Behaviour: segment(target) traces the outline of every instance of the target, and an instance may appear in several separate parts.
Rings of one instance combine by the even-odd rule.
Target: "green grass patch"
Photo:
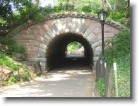
[[[2,79],[2,81],[0,81],[0,86],[12,85],[13,84],[20,82],[30,81],[31,80],[35,77],[36,77],[36,75],[33,71],[33,69],[27,67],[26,65],[16,61],[11,57],[8,55],[2,52],[0,52],[0,67],[3,67],[3,68],[0,69],[4,69],[4,67],[6,67],[10,68],[9,69],[9,71],[13,72],[8,75],[10,77],[3,76]],[[1,71],[3,72],[3,70],[0,70]],[[6,77],[6,79],[4,78]]]
[[[13,60],[15,59],[13,59],[9,56],[6,54],[2,52],[0,52],[0,65],[3,66],[8,66],[12,71],[13,69],[13,71],[18,69],[17,63]]]
[[[130,32],[128,31],[121,31],[120,33],[116,34],[112,41],[107,42],[106,46],[107,46],[105,51],[106,61],[111,68],[112,71],[113,69],[113,63],[116,62],[117,64],[117,75],[118,83],[119,97],[129,97],[130,95]],[[113,83],[112,96],[115,96],[115,87],[114,82],[113,78],[114,80],[114,74],[112,78]]]
[[[99,95],[99,96],[104,97],[105,95],[105,83],[104,78],[99,78],[98,80],[97,78],[96,87],[98,91]]]

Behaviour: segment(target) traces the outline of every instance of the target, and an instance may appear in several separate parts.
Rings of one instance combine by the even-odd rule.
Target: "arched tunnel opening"
[[[72,41],[74,42],[69,43],[66,48],[65,52],[66,56],[64,57],[84,57],[85,56],[84,53],[84,48],[82,44],[76,41]]]
[[[47,69],[48,71],[53,69],[61,67],[65,67],[69,66],[71,67],[78,66],[78,67],[82,66],[86,66],[90,67],[91,64],[93,64],[93,52],[90,44],[89,43],[82,35],[73,33],[63,33],[65,34],[61,34],[52,39],[51,42],[49,42],[46,54],[47,62],[46,61],[47,67]],[[80,43],[82,46],[84,50],[83,53],[85,55],[81,56],[75,55],[71,56],[67,56],[66,52],[68,44],[72,43],[70,42],[75,42],[75,41]]]

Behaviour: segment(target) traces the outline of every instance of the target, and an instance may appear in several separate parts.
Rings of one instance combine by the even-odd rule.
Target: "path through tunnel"
[[[46,54],[47,61],[46,65],[47,63],[47,70],[50,70],[55,69],[61,67],[72,67],[76,66],[77,67],[86,66],[90,67],[90,64],[93,64],[93,52],[90,44],[89,43],[82,35],[73,33],[66,33],[59,35],[52,39],[48,46]],[[67,58],[66,53],[66,49],[68,44],[72,42],[76,42],[75,41],[80,43],[84,49],[84,55],[82,56],[68,56]]]

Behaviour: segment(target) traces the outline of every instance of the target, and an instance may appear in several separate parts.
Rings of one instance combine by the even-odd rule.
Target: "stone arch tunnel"
[[[80,43],[81,43],[84,48],[85,52],[84,50],[84,57],[78,59],[78,61],[75,61],[83,64],[85,64],[90,65],[88,64],[93,64],[93,53],[92,48],[88,41],[84,38],[82,37],[84,36],[74,33],[64,33],[56,37],[52,40],[48,46],[46,54],[47,62],[47,66],[48,68],[60,66],[64,64],[65,66],[67,62],[68,63],[70,64],[75,62],[73,60],[72,62],[72,57],[71,59],[69,58],[65,58],[66,56],[65,52],[67,45],[71,42],[76,41]]]
[[[45,71],[48,67],[52,67],[59,63],[63,60],[65,53],[64,55],[65,48],[70,42],[75,41],[79,42],[80,43],[84,46],[85,52],[85,61],[89,64],[94,64],[95,66],[95,63],[99,57],[99,56],[101,52],[101,27],[100,23],[95,15],[83,14],[73,13],[69,13],[67,14],[53,14],[48,16],[44,19],[37,22],[29,22],[17,27],[8,34],[8,36],[10,36],[14,38],[18,43],[23,45],[26,49],[26,54],[27,58],[32,64],[38,61],[40,61],[42,70]],[[105,40],[111,39],[116,33],[125,28],[124,27],[124,26],[119,25],[111,21],[107,20],[105,24],[104,34],[105,36]]]

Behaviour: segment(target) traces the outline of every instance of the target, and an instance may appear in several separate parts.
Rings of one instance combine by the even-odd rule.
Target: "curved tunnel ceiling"
[[[72,33],[63,33],[65,34],[61,34],[52,39],[48,46],[47,50],[46,50],[47,66],[49,68],[55,67],[61,65],[61,64],[65,64],[68,60],[65,59],[65,51],[68,44],[74,41],[81,43],[83,46],[85,51],[84,52],[84,58],[82,59],[82,63],[83,62],[89,65],[90,64],[94,62],[92,62],[93,58],[93,52],[91,46],[87,40],[82,36],[78,34]],[[70,62],[69,64],[71,64]],[[81,60],[80,61],[81,63]]]

